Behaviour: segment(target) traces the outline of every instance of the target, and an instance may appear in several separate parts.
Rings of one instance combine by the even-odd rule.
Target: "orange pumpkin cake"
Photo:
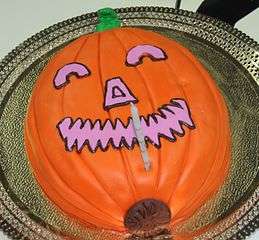
[[[137,28],[117,27],[81,36],[58,52],[49,62],[38,78],[31,97],[25,122],[25,144],[27,153],[34,175],[46,196],[61,210],[88,227],[149,236],[159,234],[160,229],[175,226],[185,222],[218,191],[228,173],[230,161],[230,132],[228,111],[224,100],[215,82],[205,68],[191,52],[175,41],[154,32]],[[133,107],[138,113],[132,113]],[[145,167],[148,161],[149,167]]]

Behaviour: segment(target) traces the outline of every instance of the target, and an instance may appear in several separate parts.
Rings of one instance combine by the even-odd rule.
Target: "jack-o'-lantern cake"
[[[166,235],[165,239],[183,239],[173,234],[174,227],[185,222],[218,191],[227,176],[230,163],[230,133],[228,112],[224,99],[210,74],[192,53],[175,41],[154,32],[137,28],[119,28],[119,21],[110,17],[114,13],[106,8],[95,33],[81,36],[59,51],[50,61],[38,78],[31,97],[25,122],[25,144],[28,158],[35,177],[46,196],[59,209],[72,218],[77,220],[87,227],[103,230],[109,230],[122,233],[129,239],[162,239]]]

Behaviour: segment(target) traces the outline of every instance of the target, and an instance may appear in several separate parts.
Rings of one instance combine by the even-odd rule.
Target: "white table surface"
[[[116,8],[116,7],[139,6],[166,6],[170,7],[174,6],[175,0],[165,0],[157,1],[151,0],[147,1],[127,0],[80,0],[0,0],[0,59],[2,58],[16,46],[32,35],[49,26],[63,20],[89,12],[95,11],[104,7],[111,7]],[[252,37],[258,42],[259,40],[259,10],[257,10],[239,22],[236,26],[238,28]],[[182,0],[182,4],[181,8],[184,9],[195,11],[202,1],[200,0]],[[258,231],[248,238],[250,240],[259,240],[259,231]],[[0,240],[7,240],[9,239],[0,232]]]

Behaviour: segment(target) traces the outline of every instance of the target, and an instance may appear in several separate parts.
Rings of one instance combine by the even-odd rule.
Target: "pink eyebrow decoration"
[[[59,89],[63,87],[69,83],[69,78],[71,75],[75,75],[80,78],[91,75],[90,74],[90,72],[86,66],[80,63],[78,63],[74,62],[76,63],[71,63],[64,66],[60,69],[57,72],[54,79],[54,84],[55,88]]]
[[[144,45],[138,45],[129,50],[129,51],[127,54],[126,64],[130,66],[136,66],[142,63],[144,57],[148,56],[149,57],[154,61],[163,60],[167,59],[167,57],[165,53],[161,48],[154,46],[146,44]]]

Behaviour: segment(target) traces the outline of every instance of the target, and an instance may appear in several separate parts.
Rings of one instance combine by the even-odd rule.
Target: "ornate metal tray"
[[[183,226],[175,231],[199,231],[195,239],[243,239],[256,229],[259,225],[259,100],[259,78],[258,74],[259,56],[259,45],[246,35],[226,24],[191,12],[166,8],[152,7],[123,8],[116,10],[122,21],[124,26],[134,26],[151,29],[178,41],[194,53],[209,71],[216,81],[224,96],[230,112],[232,135],[232,164],[229,178],[216,196],[198,212]],[[0,206],[0,228],[13,239],[67,239],[68,234],[76,239],[91,239],[94,234],[96,239],[105,239],[105,234],[92,231],[86,231],[80,224],[69,219],[65,214],[58,212],[53,205],[44,198],[30,171],[24,150],[23,141],[23,121],[32,87],[39,73],[56,51],[80,35],[93,32],[97,23],[97,13],[90,13],[61,22],[35,35],[17,47],[0,62]],[[123,239],[119,236],[114,235],[114,239]]]

